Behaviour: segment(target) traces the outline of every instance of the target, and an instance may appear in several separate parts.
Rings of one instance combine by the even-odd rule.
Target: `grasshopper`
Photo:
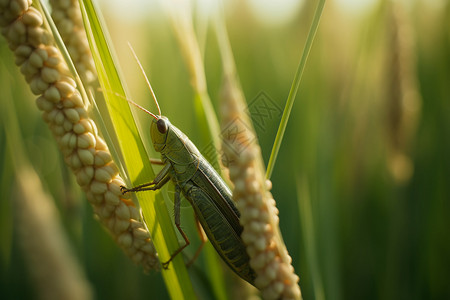
[[[239,222],[240,213],[232,201],[232,193],[224,181],[210,164],[201,154],[197,148],[183,132],[170,123],[168,119],[162,115],[155,95],[147,78],[143,72],[146,80],[158,109],[159,115],[154,114],[130,100],[128,101],[154,118],[151,125],[150,132],[153,145],[155,150],[161,153],[162,161],[164,166],[151,182],[131,188],[121,187],[122,193],[158,190],[171,180],[175,185],[174,207],[175,225],[186,243],[173,253],[168,261],[162,264],[166,269],[174,257],[191,243],[180,226],[180,195],[183,194],[193,207],[196,218],[201,225],[208,238],[218,253],[229,267],[242,278],[253,285],[256,275],[249,263],[249,257],[241,237],[243,229]],[[142,71],[144,70],[137,59],[137,61]]]
[[[219,175],[184,133],[170,123],[166,117],[153,115],[154,119],[151,125],[150,133],[155,150],[161,153],[164,168],[158,173],[153,181],[129,189],[122,187],[122,193],[161,189],[171,178],[175,186],[174,208],[175,216],[175,225],[186,243],[173,253],[168,261],[162,264],[166,269],[171,260],[186,247],[191,243],[180,226],[180,194],[182,193],[193,207],[196,217],[213,246],[222,258],[234,272],[249,283],[254,284],[255,274],[249,263],[249,258],[242,240],[240,236],[243,229],[239,222],[240,214],[231,199],[231,191]]]

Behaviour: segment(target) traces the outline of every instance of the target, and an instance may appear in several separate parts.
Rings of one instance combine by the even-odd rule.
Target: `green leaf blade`
[[[106,107],[117,139],[119,155],[127,172],[129,182],[134,185],[150,182],[155,176],[128,103],[121,97],[125,98],[125,90],[110,47],[106,30],[98,11],[92,1],[82,0],[80,4],[89,42],[97,69],[99,81],[102,88],[105,101],[98,105]],[[161,192],[138,193],[137,197],[149,230],[161,261],[167,261],[172,253],[180,246],[170,217],[167,210]],[[162,273],[168,291],[172,299],[196,299],[193,288],[183,260],[182,255],[178,255],[171,263],[167,270],[163,269]]]

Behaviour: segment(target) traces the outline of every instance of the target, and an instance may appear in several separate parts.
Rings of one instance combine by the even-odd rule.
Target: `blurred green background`
[[[450,142],[450,1],[360,1],[327,1],[272,178],[274,195],[280,214],[280,226],[305,299],[450,299],[450,224],[449,220]],[[41,179],[43,187],[54,199],[66,237],[77,260],[97,299],[166,299],[168,295],[159,273],[145,274],[127,258],[93,217],[92,210],[67,169],[23,79],[15,65],[3,37],[0,41],[1,60],[0,77],[3,102],[13,103],[21,132],[13,132],[24,144],[28,158]],[[316,4],[312,1],[286,2],[281,10],[264,3],[230,1],[225,4],[228,30],[242,86],[254,120],[264,159],[267,163],[280,118],[310,25]],[[201,149],[207,147],[200,142],[193,104],[193,94],[188,73],[166,13],[160,2],[114,7],[111,2],[103,1],[101,7],[109,28],[129,90],[136,101],[154,110],[148,90],[127,46],[127,40],[132,44],[141,60],[159,100],[163,113]],[[11,129],[7,123],[0,122],[1,199],[0,204],[0,288],[2,299],[33,299],[37,297],[17,232],[18,193],[11,156],[6,144],[6,132]],[[204,50],[205,69],[209,93],[216,108],[222,79],[222,69],[216,41],[212,32],[202,25],[208,12],[208,4],[201,0],[193,11],[199,42]],[[184,216],[192,213],[187,209],[182,215],[184,228],[192,227]],[[151,120],[142,115],[141,126],[146,129]],[[268,104],[273,114],[264,109],[263,103]]]

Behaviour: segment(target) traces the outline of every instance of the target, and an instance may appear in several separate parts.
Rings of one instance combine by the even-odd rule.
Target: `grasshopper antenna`
[[[128,42],[128,45],[143,75],[150,90],[153,98],[156,104],[159,114],[159,116],[161,116],[161,112],[159,104],[157,100],[154,92],[151,85],[143,68],[130,42]]]
[[[131,100],[116,92],[110,91],[105,91],[111,93],[122,99],[123,99],[132,104],[143,111],[150,115],[157,120],[158,120],[158,117],[154,114],[138,104]],[[104,91],[100,88],[97,89],[101,92],[103,92]]]

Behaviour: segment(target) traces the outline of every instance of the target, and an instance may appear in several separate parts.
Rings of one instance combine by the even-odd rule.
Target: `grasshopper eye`
[[[159,132],[163,134],[167,132],[168,130],[168,126],[167,122],[163,119],[158,119],[156,123],[157,127]]]

